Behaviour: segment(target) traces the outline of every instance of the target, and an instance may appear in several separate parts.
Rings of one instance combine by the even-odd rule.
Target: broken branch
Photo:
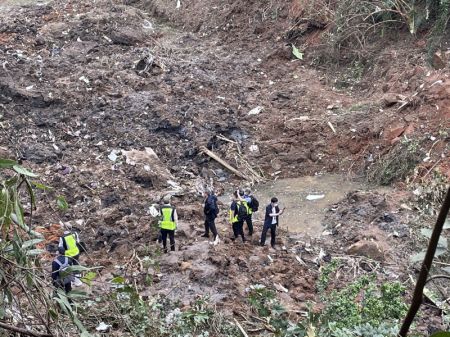
[[[243,335],[244,337],[248,337],[248,335],[240,324],[235,318],[234,320],[237,326]]]
[[[0,327],[1,327],[7,330],[18,333],[22,335],[38,337],[51,337],[54,335],[50,334],[44,334],[28,330],[11,325],[7,324],[3,322],[0,322]]]
[[[238,176],[246,180],[250,180],[249,178],[244,175],[235,168],[228,163],[222,159],[217,155],[213,152],[207,149],[206,147],[202,146],[200,149],[200,150],[211,158],[215,160],[219,163]]]

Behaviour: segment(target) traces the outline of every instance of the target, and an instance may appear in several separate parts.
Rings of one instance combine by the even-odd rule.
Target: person
[[[79,265],[80,249],[80,242],[79,237],[77,233],[66,230],[63,235],[59,240],[58,249],[63,252],[64,256],[71,258],[73,265]],[[74,286],[80,286],[83,284],[80,280],[80,275],[76,273],[74,280]]]
[[[230,208],[229,214],[230,218],[230,222],[232,226],[234,237],[232,240],[234,240],[241,236],[243,242],[247,242],[246,241],[243,230],[243,223],[247,214],[247,210],[245,206],[243,201],[240,200],[240,191],[235,191],[233,194],[233,199]]]
[[[258,211],[259,204],[258,200],[252,195],[252,192],[250,188],[246,188],[245,191],[243,198],[245,201],[248,207],[248,214],[245,220],[246,223],[248,228],[248,235],[252,237],[254,230],[252,217],[254,212]]]
[[[217,198],[215,195],[213,190],[204,191],[205,201],[204,207],[205,221],[204,225],[205,229],[205,233],[201,236],[208,238],[210,229],[214,237],[214,241],[213,239],[214,244],[218,244],[220,240],[218,234],[215,224],[215,220],[219,212],[219,209],[217,205]]]
[[[65,274],[64,272],[68,267],[73,265],[73,259],[69,257],[64,255],[66,251],[62,248],[58,248],[59,254],[52,263],[52,271],[51,275],[54,287],[64,289],[66,294],[72,290],[72,282],[74,279],[74,274]]]
[[[164,198],[164,205],[161,207],[160,214],[161,217],[159,223],[161,238],[163,245],[164,252],[166,253],[168,252],[167,247],[167,236],[169,236],[170,243],[170,247],[171,251],[175,251],[175,231],[177,227],[178,219],[177,213],[175,208],[170,203],[170,197],[168,196]]]
[[[284,213],[284,208],[280,210],[278,203],[278,199],[275,197],[273,197],[270,204],[266,207],[264,224],[262,232],[261,237],[260,245],[264,247],[265,243],[267,232],[270,228],[271,234],[271,247],[275,249],[276,229],[277,225],[278,227],[279,221],[279,216]]]

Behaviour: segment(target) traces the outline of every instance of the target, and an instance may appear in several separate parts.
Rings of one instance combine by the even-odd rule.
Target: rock
[[[191,269],[192,265],[192,263],[186,261],[182,261],[184,262],[181,262],[180,268],[183,272],[184,271],[188,269]]]
[[[254,264],[262,264],[264,261],[264,259],[259,256],[255,255],[254,256],[250,256],[248,260],[249,260],[249,263]]]
[[[119,221],[122,217],[122,216],[118,209],[114,208],[105,208],[99,212],[99,218],[103,220],[104,224],[110,226],[115,225],[117,221]]]
[[[384,253],[376,242],[372,241],[365,240],[361,240],[351,245],[347,250],[347,254],[352,255],[360,256],[364,256],[373,259],[373,260],[382,261],[384,260]]]
[[[55,163],[58,159],[58,155],[55,150],[51,145],[47,146],[41,143],[26,145],[22,147],[23,159],[31,161],[40,164],[45,162],[50,163]]]
[[[145,36],[142,31],[139,31],[134,29],[130,27],[120,27],[113,31],[109,36],[114,44],[124,45],[127,46],[131,46],[143,41],[145,38]]]
[[[384,139],[389,142],[402,135],[404,132],[406,128],[404,124],[402,123],[394,123],[388,129],[384,131]]]
[[[435,53],[432,58],[432,64],[433,68],[437,70],[442,69],[446,67],[448,62],[448,57],[449,53],[448,51],[443,53],[440,51],[439,51]]]
[[[385,107],[390,107],[396,104],[400,101],[398,95],[396,94],[391,93],[387,93],[385,94],[384,94],[381,100],[381,103],[382,107],[387,108]]]

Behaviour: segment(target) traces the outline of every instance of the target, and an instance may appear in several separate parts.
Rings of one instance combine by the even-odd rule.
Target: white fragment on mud
[[[312,201],[322,199],[326,196],[323,194],[311,194],[306,197],[307,200]]]
[[[257,115],[261,113],[264,109],[262,106],[258,106],[254,108],[248,112],[248,115]]]
[[[96,331],[101,332],[106,332],[113,326],[103,323],[105,322],[101,322],[96,328]]]
[[[153,25],[149,20],[145,19],[144,22],[145,23],[141,26],[145,29],[149,29],[152,30],[154,29]]]
[[[159,212],[155,205],[151,205],[149,208],[148,213],[153,217],[155,217],[159,216]]]
[[[117,152],[116,150],[112,150],[110,154],[108,156],[109,160],[113,161],[114,163],[117,160],[118,156],[117,157]]]
[[[250,152],[258,152],[259,150],[259,149],[258,145],[254,144],[249,147]]]
[[[89,84],[90,82],[88,78],[83,75],[84,76],[79,77],[79,80],[85,82],[83,83]]]
[[[328,125],[333,132],[334,133],[336,133],[336,131],[333,125],[330,121],[326,122],[328,123]]]
[[[289,291],[288,289],[283,286],[279,283],[274,283],[274,286],[278,291],[288,293]]]

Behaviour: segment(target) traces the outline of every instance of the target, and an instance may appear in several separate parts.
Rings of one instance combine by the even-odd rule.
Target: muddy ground
[[[416,172],[410,172],[412,179],[420,180],[438,167],[442,175],[450,177],[448,136],[450,113],[448,106],[448,71],[429,68],[422,50],[402,48],[394,43],[379,51],[362,79],[342,86],[341,73],[351,72],[345,66],[334,74],[312,66],[315,45],[307,44],[309,34],[292,39],[289,34],[295,26],[296,10],[291,1],[205,1],[183,2],[178,10],[175,1],[58,1],[18,7],[8,2],[0,2],[0,157],[15,158],[41,175],[40,179],[55,190],[41,194],[41,202],[33,219],[35,227],[70,222],[88,244],[94,264],[105,266],[105,279],[122,272],[138,278],[151,273],[156,281],[152,288],[141,286],[142,294],[163,293],[174,298],[182,298],[186,305],[200,294],[207,294],[230,313],[238,306],[245,306],[245,288],[255,282],[273,286],[278,283],[289,290],[282,298],[287,307],[304,309],[307,301],[315,299],[315,280],[324,255],[319,255],[321,249],[332,256],[364,255],[384,265],[388,278],[405,280],[404,267],[412,250],[410,222],[417,214],[416,210],[404,206],[410,196],[399,183],[394,192],[352,191],[341,203],[321,205],[321,224],[326,234],[318,239],[309,237],[322,232],[281,234],[277,252],[257,247],[257,238],[245,246],[230,242],[224,205],[219,223],[224,242],[216,247],[198,239],[202,229],[201,192],[206,184],[227,192],[245,184],[334,172],[344,177],[365,176],[371,167],[408,139],[417,139],[420,156]],[[161,258],[160,269],[144,270],[138,262],[127,264],[129,260],[157,250],[155,222],[147,209],[167,194],[173,195],[181,220],[177,252]],[[205,146],[239,169],[250,180],[245,182],[201,152]],[[65,213],[57,209],[54,198],[63,194],[71,207]],[[305,60],[298,60],[292,55],[291,43],[304,46]],[[358,242],[364,246],[354,251],[347,249]],[[189,287],[178,287],[179,279],[188,281]],[[128,266],[118,272],[116,265]],[[86,256],[84,263],[93,264]]]

